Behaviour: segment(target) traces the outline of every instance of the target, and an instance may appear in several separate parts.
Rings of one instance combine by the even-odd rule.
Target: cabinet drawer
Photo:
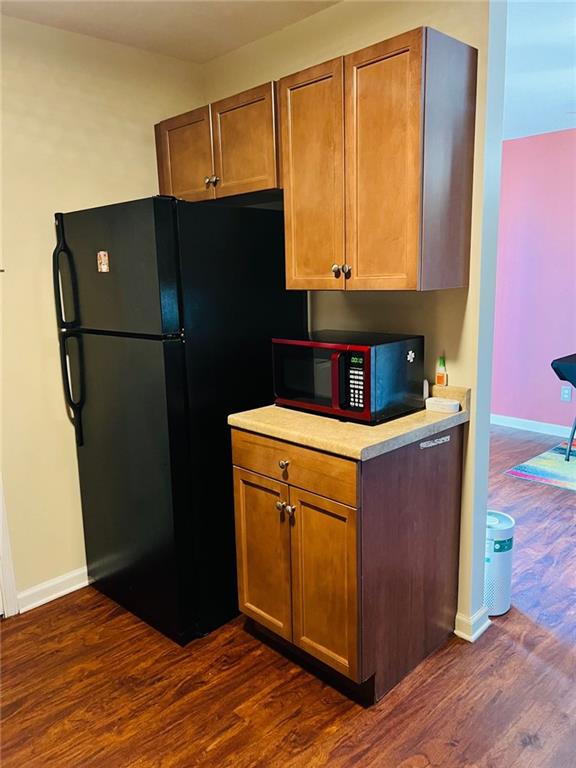
[[[238,466],[352,506],[357,505],[357,462],[249,432],[232,429],[232,452],[234,465]],[[280,466],[280,462],[288,462],[284,469]]]

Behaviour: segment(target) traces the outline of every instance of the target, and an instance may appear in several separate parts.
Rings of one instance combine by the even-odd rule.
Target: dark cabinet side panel
[[[362,662],[363,680],[376,673],[376,698],[380,697],[453,633],[457,606],[462,456],[462,426],[362,463],[361,553],[363,573],[362,598]]]
[[[476,91],[477,67],[477,50],[433,29],[426,29],[426,69],[422,199],[422,235],[420,289],[430,290],[467,286],[469,277]]]

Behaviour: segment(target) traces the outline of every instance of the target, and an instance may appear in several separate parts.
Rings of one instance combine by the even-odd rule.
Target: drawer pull
[[[282,459],[278,461],[280,469],[284,470],[288,468],[290,461],[287,459]]]

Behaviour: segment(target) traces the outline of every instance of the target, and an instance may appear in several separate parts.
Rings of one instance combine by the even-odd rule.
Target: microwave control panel
[[[365,374],[364,363],[364,353],[360,352],[352,352],[348,353],[347,378],[347,407],[356,410],[362,411],[364,408],[364,378]]]

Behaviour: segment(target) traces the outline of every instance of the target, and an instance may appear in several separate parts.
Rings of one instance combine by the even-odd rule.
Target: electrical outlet
[[[571,402],[572,398],[572,387],[569,385],[561,385],[561,395],[560,399],[564,402]]]

